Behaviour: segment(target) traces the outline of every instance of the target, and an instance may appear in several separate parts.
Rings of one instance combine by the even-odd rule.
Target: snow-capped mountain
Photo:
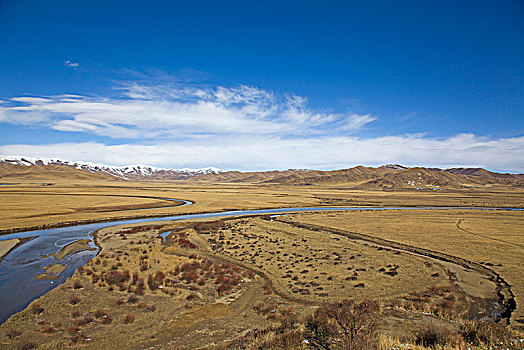
[[[0,157],[0,162],[7,162],[5,163],[27,166],[41,166],[50,165],[65,166],[94,173],[106,174],[123,179],[142,179],[146,178],[157,179],[169,179],[173,180],[184,179],[192,176],[208,174],[218,174],[224,172],[224,170],[212,167],[197,169],[191,169],[187,168],[179,169],[172,169],[160,168],[152,166],[142,165],[110,166],[102,164],[80,161],[66,161],[55,158],[36,158],[16,156],[7,156],[5,157]]]

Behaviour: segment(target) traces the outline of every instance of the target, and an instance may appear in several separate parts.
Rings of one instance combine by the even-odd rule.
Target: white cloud
[[[158,166],[179,168],[186,167],[195,168],[213,166],[227,169],[250,170],[260,170],[296,168],[335,169],[351,167],[360,164],[371,166],[376,166],[388,163],[400,163],[408,166],[465,167],[483,167],[494,170],[518,172],[524,172],[524,137],[494,139],[492,140],[469,134],[462,134],[443,139],[428,138],[422,135],[403,135],[373,138],[363,138],[343,136],[332,137],[326,136],[305,139],[299,138],[285,138],[270,136],[241,136],[232,138],[224,136],[205,136],[187,141],[172,141],[147,144],[130,144],[108,145],[100,143],[65,143],[41,145],[12,145],[0,146],[0,154],[9,155],[23,155],[33,157],[56,157],[68,160],[81,160],[114,165],[125,165],[131,162]]]
[[[0,122],[23,125],[66,132],[77,132],[133,141],[122,141],[117,145],[107,145],[103,143],[65,143],[37,145],[16,144],[0,146],[0,153],[7,155],[21,155],[39,157],[57,157],[70,160],[80,160],[117,165],[140,163],[166,167],[187,167],[194,168],[211,166],[243,170],[297,168],[329,169],[350,167],[358,164],[379,165],[386,163],[433,166],[480,166],[495,170],[524,171],[524,137],[490,139],[468,134],[461,134],[442,139],[430,138],[423,134],[388,136],[369,138],[357,137],[357,132],[378,118],[370,114],[336,113],[311,109],[305,96],[278,96],[271,92],[248,86],[226,87],[204,87],[200,85],[150,85],[130,84],[119,89],[120,97],[109,98],[74,95],[13,97],[0,103]]]
[[[368,115],[336,114],[308,109],[306,98],[296,96],[280,99],[270,92],[253,87],[243,86],[232,88],[219,87],[213,88],[162,86],[146,86],[134,84],[121,89],[123,98],[100,98],[72,95],[67,95],[44,97],[15,97],[10,99],[10,103],[0,105],[0,121],[16,124],[30,124],[62,131],[84,132],[116,138],[166,138],[189,137],[201,134],[211,134],[294,135],[320,133],[321,127],[329,127],[330,133],[343,132],[360,129],[377,118]]]
[[[73,70],[77,70],[77,69],[79,66],[79,64],[75,62],[69,61],[71,60],[67,60],[63,62],[66,67],[72,68]]]

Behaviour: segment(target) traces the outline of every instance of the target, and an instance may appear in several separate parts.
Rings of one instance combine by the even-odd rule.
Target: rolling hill
[[[396,164],[390,164],[374,168],[361,166],[345,169],[328,171],[297,169],[252,172],[226,171],[215,168],[191,169],[167,169],[141,165],[132,165],[120,167],[84,162],[74,162],[55,159],[16,157],[6,157],[0,159],[0,177],[1,181],[15,180],[20,178],[31,179],[58,179],[63,178],[78,179],[133,180],[170,180],[219,183],[245,183],[278,184],[305,186],[311,186],[319,184],[333,184],[350,183],[356,187],[365,189],[396,188],[432,189],[470,187],[482,185],[498,185],[524,187],[524,174],[505,174],[493,172],[480,168],[454,168],[446,169],[415,167],[411,168]]]

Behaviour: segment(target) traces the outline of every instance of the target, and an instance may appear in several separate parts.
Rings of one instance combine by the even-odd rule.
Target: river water
[[[93,242],[93,233],[100,229],[112,226],[146,222],[165,221],[174,221],[204,218],[213,218],[248,215],[291,213],[309,211],[334,211],[367,210],[416,209],[430,209],[434,210],[457,209],[492,210],[524,210],[515,208],[479,208],[457,207],[320,207],[310,207],[306,208],[287,208],[252,210],[243,210],[198,214],[190,214],[156,218],[149,218],[89,224],[67,227],[43,230],[22,232],[0,236],[0,241],[18,238],[32,238],[10,252],[0,263],[0,324],[12,315],[24,309],[29,303],[65,281],[79,266],[83,265],[98,254],[98,249]],[[88,239],[94,250],[90,251],[81,251],[67,256],[59,261],[49,254],[57,253],[63,246],[81,239]],[[43,267],[54,264],[64,264],[66,268],[55,281],[45,279],[37,280],[35,276],[43,272]],[[192,205],[190,201],[183,201],[185,205]]]

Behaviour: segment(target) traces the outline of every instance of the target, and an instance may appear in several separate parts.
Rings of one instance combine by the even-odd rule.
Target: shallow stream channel
[[[73,274],[75,270],[97,255],[99,250],[94,243],[93,235],[97,230],[111,226],[160,221],[175,221],[195,219],[272,214],[280,214],[310,211],[343,211],[360,210],[421,209],[441,210],[452,209],[495,210],[524,210],[513,208],[480,208],[458,207],[307,207],[303,208],[286,208],[251,210],[242,210],[197,214],[189,214],[164,217],[105,222],[34,231],[19,232],[0,236],[0,241],[19,239],[18,244],[0,259],[0,324],[12,315],[24,309],[29,303],[62,283]],[[192,202],[181,200],[186,205],[191,205]]]

